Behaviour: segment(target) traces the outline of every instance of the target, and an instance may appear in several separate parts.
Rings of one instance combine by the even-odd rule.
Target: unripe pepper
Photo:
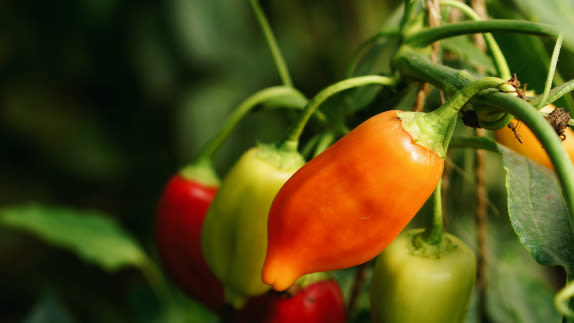
[[[207,266],[201,251],[200,238],[202,225],[208,208],[217,190],[219,184],[216,176],[198,176],[198,167],[194,165],[183,170],[171,178],[164,189],[158,206],[155,227],[155,234],[158,253],[163,266],[167,274],[187,295],[205,305],[216,313],[222,312],[224,306],[223,287]],[[203,168],[204,174],[210,174],[209,168]]]
[[[226,301],[239,309],[248,297],[265,293],[270,288],[261,281],[261,272],[267,246],[267,217],[273,199],[280,188],[299,167],[304,164],[303,158],[295,151],[288,150],[282,151],[270,145],[259,145],[244,153],[225,177],[207,213],[202,232],[202,249],[208,265],[215,275],[224,285]]]
[[[511,128],[507,127],[494,131],[493,134],[496,140],[514,151],[533,160],[550,169],[554,169],[551,160],[539,141],[530,129],[525,125],[514,120],[511,124],[515,127],[514,132]],[[562,141],[562,145],[574,163],[574,132],[568,125],[564,130],[565,140]],[[556,108],[551,104],[544,106],[540,111],[547,113],[551,112]],[[519,136],[520,140],[518,140],[517,135]]]
[[[476,279],[476,259],[470,248],[459,239],[447,233],[443,234],[441,243],[436,245],[427,244],[422,237],[422,229],[406,230],[388,247],[377,257],[370,288],[372,323],[379,323],[426,322],[431,323],[464,323]]]
[[[394,110],[379,114],[364,122],[322,153],[303,166],[282,188],[273,202],[269,217],[269,244],[263,272],[263,280],[277,291],[285,290],[299,277],[306,273],[328,271],[355,266],[374,258],[398,235],[422,206],[436,187],[443,171],[444,161],[437,153],[416,143],[404,127],[400,116],[408,112]]]
[[[324,273],[317,273],[304,276],[300,279],[286,292],[280,293],[272,291],[249,300],[246,306],[236,313],[234,323],[289,323],[293,322],[304,323],[345,323],[346,312],[344,298],[341,290],[336,280]]]

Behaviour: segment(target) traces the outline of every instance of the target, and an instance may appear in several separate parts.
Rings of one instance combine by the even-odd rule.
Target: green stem
[[[555,26],[526,21],[498,19],[495,20],[468,21],[450,24],[422,30],[409,35],[405,38],[405,43],[417,47],[426,47],[436,41],[451,37],[468,34],[492,32],[511,32],[542,36],[557,36],[559,32]]]
[[[560,313],[564,316],[571,320],[574,320],[574,311],[569,305],[570,299],[574,298],[574,281],[569,281],[567,285],[560,290],[555,296],[554,301],[555,306]]]
[[[391,77],[376,75],[367,75],[348,79],[335,83],[319,92],[318,94],[309,101],[298,121],[294,125],[284,140],[281,142],[280,147],[284,147],[288,150],[296,150],[297,148],[299,139],[310,117],[317,110],[319,106],[329,98],[338,93],[349,89],[371,84],[376,84],[386,86],[392,86],[396,84],[396,79]]]
[[[437,118],[444,119],[451,119],[455,117],[463,106],[474,96],[483,90],[491,88],[498,88],[501,84],[505,82],[504,80],[496,77],[485,77],[471,83],[458,91],[443,104],[443,105],[429,114],[435,114]]]
[[[430,244],[434,245],[440,243],[442,239],[443,233],[443,210],[442,205],[441,186],[442,180],[439,180],[436,188],[433,194],[433,216],[431,222],[430,220],[425,230],[423,236],[424,240]]]
[[[286,86],[274,86],[259,91],[249,97],[237,107],[225,122],[221,129],[200,151],[196,159],[196,163],[199,164],[206,162],[210,163],[213,156],[221,147],[232,131],[243,117],[256,106],[270,100],[281,98],[289,98],[289,100],[285,100],[285,105],[301,108],[307,104],[307,99],[298,91],[293,88]]]
[[[481,149],[493,152],[497,152],[499,151],[496,143],[491,139],[484,137],[462,137],[453,137],[449,146],[449,149],[466,148]]]
[[[511,75],[509,67],[505,57],[502,52],[495,39],[491,33],[484,33],[483,36],[496,66],[499,76],[504,79],[510,79],[512,75]],[[469,18],[475,21],[480,21],[481,19],[475,11],[470,7],[462,2],[458,1],[450,0],[441,0],[440,3],[447,6],[453,7],[459,10],[465,14]]]
[[[458,91],[441,106],[435,110],[429,113],[406,112],[402,113],[400,117],[403,122],[403,127],[413,138],[415,142],[438,154],[442,158],[446,158],[446,154],[456,122],[456,118],[461,108],[474,96],[483,90],[491,88],[496,88],[501,84],[505,82],[501,79],[492,77],[486,77],[473,82]]]
[[[413,19],[413,18],[416,13],[416,8],[419,3],[419,0],[404,0],[404,11],[401,22],[400,23],[400,27],[401,31],[403,31]]]
[[[567,82],[560,85],[556,87],[550,91],[548,96],[544,101],[540,95],[535,99],[531,101],[531,105],[532,104],[536,106],[540,105],[544,106],[549,103],[551,103],[559,99],[570,92],[574,90],[574,79]]]
[[[563,34],[559,33],[553,52],[548,73],[547,77],[544,91],[542,95],[540,103],[537,106],[538,109],[542,108],[548,96],[552,86],[554,78],[557,63],[562,43],[563,38]]]
[[[395,27],[390,27],[392,28],[382,30],[377,33],[362,43],[355,51],[351,59],[347,73],[347,79],[353,76],[357,66],[362,53],[371,45],[380,39],[385,37],[392,36],[397,36],[399,33],[399,29]]]
[[[530,128],[548,153],[554,166],[563,191],[563,195],[570,211],[570,224],[574,232],[574,167],[562,146],[560,140],[553,129],[534,107],[514,95],[493,90],[483,95],[478,96],[472,100],[474,104],[479,105],[481,104],[500,107],[501,111],[509,113],[521,120]],[[418,81],[429,82],[445,91],[453,91],[458,86],[468,84],[471,80],[470,76],[454,69],[450,69],[433,63],[425,56],[419,53],[407,52],[408,49],[398,53],[400,55],[396,60],[399,68],[403,75],[410,77]],[[436,76],[433,71],[440,72],[440,77]]]
[[[406,46],[393,61],[393,65],[400,70],[402,76],[410,78],[417,81],[430,83],[442,90],[449,96],[454,94],[460,89],[472,82],[473,78],[469,73],[463,70],[459,70],[440,64],[432,63],[426,55],[413,51]]]
[[[574,166],[566,152],[563,148],[561,141],[550,124],[544,118],[532,105],[512,95],[505,94],[498,92],[492,92],[477,100],[478,101],[486,100],[491,104],[500,107],[501,111],[514,115],[519,120],[525,124],[534,134],[541,143],[548,154],[556,171],[559,180],[563,189],[563,194],[570,211],[570,222],[571,228],[574,232]]]
[[[274,61],[279,73],[282,82],[285,86],[292,87],[292,82],[288,70],[287,66],[283,58],[280,50],[268,21],[264,13],[259,4],[258,0],[251,0],[251,4],[254,12],[257,18],[271,52]]]
[[[334,132],[332,131],[328,131],[324,133],[323,133],[315,148],[314,152],[313,157],[315,157],[320,154],[324,151],[334,142],[336,137]]]
[[[149,259],[146,259],[145,263],[140,266],[140,270],[141,270],[144,277],[147,281],[160,303],[168,303],[171,296],[169,290],[168,286],[160,270],[156,264]]]

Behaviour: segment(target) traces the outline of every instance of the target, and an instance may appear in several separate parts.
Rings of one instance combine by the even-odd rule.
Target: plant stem
[[[171,297],[168,286],[160,270],[155,263],[148,258],[140,267],[140,269],[145,279],[146,279],[159,302],[164,304],[169,303],[169,300]]]
[[[544,106],[549,103],[551,103],[557,100],[570,92],[574,90],[574,79],[560,85],[556,87],[550,91],[548,97],[543,101],[541,96],[540,96],[530,102],[532,104],[536,106],[540,105]]]
[[[350,292],[349,301],[347,309],[347,320],[351,321],[355,311],[358,303],[358,299],[361,294],[363,290],[366,279],[366,275],[369,264],[369,261],[356,267],[356,269],[352,287]]]
[[[371,45],[380,39],[385,37],[392,36],[397,36],[399,33],[399,29],[395,27],[390,28],[382,30],[378,32],[362,43],[354,52],[348,67],[347,74],[347,78],[353,77],[355,71],[362,53]]]
[[[307,99],[298,91],[293,88],[286,86],[277,86],[264,89],[257,92],[249,97],[238,106],[228,118],[220,130],[200,151],[196,159],[197,164],[206,162],[210,163],[213,156],[221,147],[232,131],[243,117],[256,106],[272,99],[289,98],[285,102],[285,106],[290,106],[300,108],[304,107],[307,103]]]
[[[451,97],[440,107],[432,112],[430,113],[435,115],[441,119],[452,119],[471,98],[483,90],[491,88],[496,88],[506,81],[495,77],[485,77],[475,81],[464,87],[458,91]]]
[[[396,79],[391,77],[376,75],[355,77],[338,82],[324,89],[309,101],[298,121],[294,125],[289,132],[285,139],[281,142],[280,147],[284,147],[289,150],[293,149],[297,149],[299,139],[310,117],[318,108],[321,104],[334,95],[345,90],[371,84],[376,84],[386,86],[392,86],[396,84]]]
[[[475,175],[476,185],[475,198],[476,204],[475,221],[477,237],[476,238],[478,247],[477,250],[477,299],[478,315],[481,319],[480,321],[486,321],[486,305],[487,297],[486,290],[488,279],[488,266],[487,230],[488,222],[487,215],[488,201],[487,197],[486,168],[486,152],[482,150],[475,150]],[[477,137],[486,135],[486,129],[474,129]]]
[[[570,301],[574,296],[574,281],[569,281],[566,286],[561,289],[555,296],[554,301],[555,306],[560,313],[564,316],[571,320],[574,320],[574,311],[569,305]]]
[[[469,84],[455,93],[445,103],[435,110],[429,113],[411,112],[403,112],[400,117],[402,121],[403,128],[411,135],[416,143],[436,153],[442,158],[446,158],[446,154],[448,147],[456,122],[456,118],[460,110],[470,99],[481,91],[490,88],[496,88],[505,81],[492,77],[486,77]]]
[[[553,129],[534,107],[521,99],[513,95],[493,90],[473,98],[473,104],[499,107],[502,112],[509,113],[525,123],[533,132],[539,140],[549,155],[563,190],[563,195],[569,208],[571,228],[574,232],[574,168],[568,156],[562,147],[560,140]],[[404,76],[410,77],[418,81],[429,82],[446,91],[455,91],[473,80],[467,73],[431,63],[425,55],[411,51],[407,48],[398,52],[399,57],[395,58],[396,64]]]
[[[527,126],[533,132],[548,154],[556,171],[559,180],[563,189],[564,198],[570,211],[570,222],[571,228],[574,232],[574,166],[563,147],[559,138],[552,127],[532,105],[514,96],[497,92],[492,92],[476,99],[478,101],[487,100],[489,104],[500,107],[501,111],[509,113],[513,115]]]
[[[487,231],[488,222],[487,213],[488,204],[487,195],[486,152],[482,150],[474,150],[475,162],[474,168],[476,185],[475,196],[476,209],[475,218],[477,247],[477,280],[476,284],[477,292],[477,314],[480,322],[488,321],[487,314],[487,292],[488,272],[487,253],[488,255],[487,240],[488,236]],[[510,72],[506,60],[494,38],[490,32],[482,35],[497,66],[498,73],[505,73],[501,76],[505,79],[510,79]],[[472,12],[471,19],[476,20],[482,20],[487,18],[486,10],[484,0],[472,0]],[[484,51],[484,43],[479,41],[479,36],[475,34],[474,41],[477,47]],[[474,132],[476,137],[486,136],[486,130],[478,128]],[[478,12],[482,13],[479,16]]]
[[[425,241],[431,244],[435,245],[441,242],[443,234],[443,212],[441,192],[442,180],[439,180],[438,184],[434,191],[433,196],[433,216],[431,222],[430,220],[425,229],[423,237]]]
[[[450,149],[465,148],[477,149],[481,149],[486,150],[492,152],[498,152],[497,144],[493,140],[489,138],[483,137],[478,138],[476,137],[462,137],[453,137],[449,146]]]
[[[504,79],[510,79],[511,75],[509,67],[505,57],[502,52],[496,41],[491,33],[484,33],[483,36],[490,52],[497,69],[499,76]],[[477,13],[470,7],[462,2],[458,1],[450,0],[441,0],[440,3],[447,6],[453,7],[459,10],[465,14],[469,18],[475,21],[480,21],[481,19]]]
[[[548,153],[555,169],[563,191],[563,195],[569,208],[571,228],[574,232],[574,168],[568,156],[562,147],[560,140],[552,128],[533,106],[513,95],[493,90],[473,98],[473,105],[481,105],[496,106],[503,112],[509,113],[525,123],[533,132]],[[472,77],[466,73],[430,62],[428,58],[422,54],[413,52],[407,48],[398,53],[399,57],[395,58],[396,64],[404,76],[410,77],[418,81],[429,82],[446,91],[455,91],[472,81]]]
[[[406,46],[393,62],[396,68],[401,71],[401,75],[422,82],[428,82],[443,90],[448,96],[452,95],[465,86],[471,83],[473,79],[469,73],[463,70],[457,70],[453,68],[445,66],[441,64],[432,63],[426,55],[413,51]]]
[[[554,78],[557,63],[562,43],[563,38],[563,34],[559,33],[553,52],[547,77],[544,91],[542,95],[540,103],[537,106],[538,109],[540,109],[544,106],[544,102],[545,102],[548,96],[552,86]]]
[[[317,145],[313,154],[313,158],[320,154],[324,151],[334,142],[336,137],[334,132],[332,131],[327,131],[321,135],[320,139],[317,144]]]
[[[252,8],[257,18],[271,52],[274,61],[282,82],[285,86],[292,87],[292,83],[287,66],[283,58],[280,50],[268,21],[264,13],[259,4],[258,0],[250,0]]]
[[[493,32],[511,32],[542,36],[557,36],[559,32],[555,26],[527,21],[498,19],[496,20],[469,21],[450,24],[422,30],[409,35],[405,39],[405,43],[417,47],[426,47],[436,41],[447,38],[461,35],[478,33]]]
[[[419,3],[419,0],[404,0],[404,11],[402,19],[400,23],[400,30],[403,31],[408,25],[408,23],[412,21],[414,16],[416,13],[416,8]]]

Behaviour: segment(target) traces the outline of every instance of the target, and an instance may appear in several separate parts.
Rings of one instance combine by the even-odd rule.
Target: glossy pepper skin
[[[248,297],[263,294],[270,288],[261,281],[261,272],[267,246],[267,221],[269,209],[274,198],[279,189],[288,179],[305,161],[295,151],[285,164],[278,165],[277,161],[283,162],[283,158],[277,158],[277,153],[267,146],[262,145],[251,149],[244,153],[225,177],[209,209],[203,226],[202,239],[202,250],[208,265],[215,275],[224,284],[226,301],[236,308],[240,308]]]
[[[344,297],[337,281],[333,279],[323,279],[304,286],[297,286],[291,294],[290,292],[284,293],[270,292],[249,300],[246,306],[237,313],[234,323],[289,323],[293,322],[304,323],[344,323],[346,312]]]
[[[442,236],[450,243],[450,247],[434,256],[424,253],[413,239],[423,231],[422,229],[406,230],[387,248],[377,257],[370,288],[372,323],[422,322],[431,323],[464,323],[476,279],[476,259],[473,253],[466,244],[457,238],[447,233]],[[434,248],[427,245],[426,248]]]
[[[180,172],[171,178],[164,189],[158,205],[155,228],[156,243],[161,262],[167,274],[174,282],[180,288],[190,297],[200,302],[218,314],[224,308],[223,286],[208,268],[201,251],[200,240],[202,226],[207,210],[217,191],[217,186],[205,185],[197,180],[187,178]]]
[[[285,290],[299,277],[307,273],[328,271],[355,266],[376,257],[400,232],[414,216],[432,193],[442,174],[444,162],[436,153],[415,143],[410,134],[403,129],[401,120],[398,116],[400,111],[392,110],[377,115],[364,122],[304,166],[284,185],[273,202],[269,217],[268,250],[263,271],[263,280],[277,291]]]
[[[495,140],[516,152],[533,160],[550,169],[554,169],[551,160],[539,141],[530,129],[524,124],[513,120],[512,124],[516,126],[515,130],[521,139],[522,143],[520,143],[511,129],[507,127],[497,130],[493,132]],[[566,137],[564,141],[562,141],[562,145],[574,163],[574,132],[570,127],[566,127],[564,133]],[[556,108],[550,104],[541,109],[542,112],[549,113]]]

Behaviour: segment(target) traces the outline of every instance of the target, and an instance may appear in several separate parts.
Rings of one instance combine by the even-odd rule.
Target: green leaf
[[[538,0],[520,1],[515,0],[514,3],[527,17],[530,21],[537,21],[558,26],[562,31],[571,31],[574,26],[574,2],[567,0],[541,1]],[[570,32],[565,32],[565,44],[570,50],[574,50],[574,34]]]
[[[574,271],[574,237],[570,226],[568,209],[562,195],[558,180],[552,171],[523,156],[517,154],[500,144],[499,149],[502,154],[504,167],[507,173],[506,177],[508,212],[512,226],[520,241],[540,264],[548,266],[560,265],[565,269],[569,277],[573,277]]]
[[[487,272],[484,282],[484,289],[485,313],[479,313],[481,309],[478,303],[479,289],[475,288],[472,301],[465,322],[470,323],[480,323],[485,321],[495,323],[535,323],[539,322],[552,323],[559,323],[561,316],[553,305],[554,292],[550,280],[551,274],[546,267],[537,263],[516,237],[508,220],[493,213],[489,213],[487,226],[486,251],[482,251],[486,259]],[[458,214],[456,220],[452,222],[450,229],[459,237],[473,248],[477,254],[481,252],[478,248],[476,238],[477,229],[473,211],[469,209],[469,213],[462,215]]]
[[[127,266],[146,267],[149,263],[149,259],[133,237],[111,218],[97,211],[87,210],[77,210],[66,208],[47,207],[34,204],[0,209],[0,225],[31,234],[43,240],[47,243],[70,250],[85,261],[96,264],[108,271],[113,271]]]
[[[532,259],[526,255],[523,248],[517,243],[504,243],[501,258],[489,267],[489,281],[486,295],[488,316],[494,322],[538,323],[536,322],[557,323],[561,321],[561,316],[555,308],[553,302],[554,292],[544,277],[542,271]]]

